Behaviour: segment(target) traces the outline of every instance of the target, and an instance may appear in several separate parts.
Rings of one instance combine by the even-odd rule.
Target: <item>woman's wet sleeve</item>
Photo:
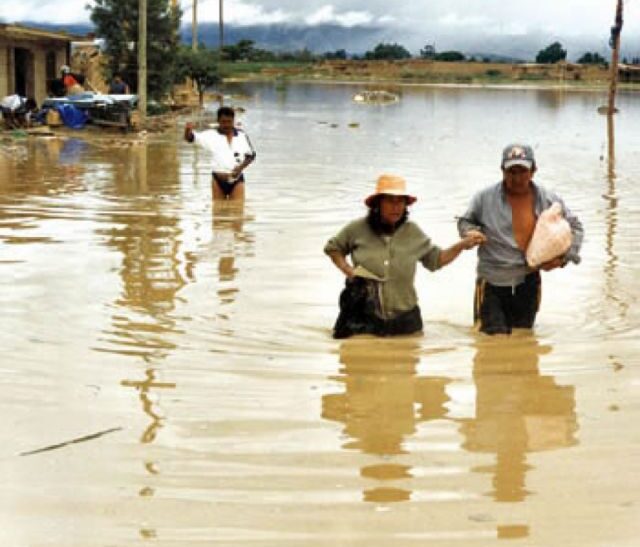
[[[325,254],[330,254],[337,251],[346,256],[351,253],[352,247],[351,240],[352,242],[351,225],[347,225],[340,230],[337,235],[329,239],[325,245],[324,250]]]
[[[421,259],[421,262],[428,270],[433,271],[438,270],[440,267],[439,262],[441,250],[439,246],[430,243],[426,252]]]
[[[434,271],[440,268],[439,262],[440,258],[441,248],[438,246],[432,243],[431,239],[418,228],[418,237],[421,239],[418,256],[420,261],[424,267],[431,271]]]

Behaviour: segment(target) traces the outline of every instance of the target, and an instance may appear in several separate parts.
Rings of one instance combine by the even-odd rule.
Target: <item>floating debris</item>
[[[606,106],[601,106],[597,108],[597,112],[600,114],[604,115],[608,115],[609,113],[609,107],[605,105]],[[615,107],[614,106],[613,111],[614,114],[619,112],[619,108]]]
[[[355,94],[352,98],[354,102],[364,103],[387,104],[398,102],[400,98],[398,94],[383,90],[373,90],[371,91],[363,91]]]
[[[79,443],[88,441],[93,440],[108,434],[111,433],[122,430],[122,427],[117,427],[106,430],[74,439],[34,450],[20,453],[19,456],[25,456],[32,455],[65,447],[71,444]]]

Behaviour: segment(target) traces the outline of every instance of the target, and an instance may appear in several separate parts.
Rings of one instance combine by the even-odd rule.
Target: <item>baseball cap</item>
[[[505,169],[518,165],[526,167],[527,169],[531,169],[535,166],[535,161],[533,149],[530,146],[521,144],[511,144],[504,148],[502,155],[502,168]]]

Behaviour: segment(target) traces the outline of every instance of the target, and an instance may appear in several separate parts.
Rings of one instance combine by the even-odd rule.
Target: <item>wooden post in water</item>
[[[138,39],[138,109],[140,116],[140,125],[143,129],[146,123],[147,105],[147,14],[147,0],[139,0],[139,16]]]
[[[615,98],[617,89],[619,56],[620,46],[620,37],[623,24],[623,0],[617,0],[617,6],[614,26],[611,29],[610,45],[612,49],[610,72],[610,84],[607,114],[611,116],[615,113]]]

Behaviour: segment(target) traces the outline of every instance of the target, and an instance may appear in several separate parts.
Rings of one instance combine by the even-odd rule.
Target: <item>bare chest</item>
[[[534,206],[534,195],[525,195],[527,196],[507,197],[512,209],[512,226],[514,238],[519,248],[524,251],[527,247],[533,233],[535,227],[536,221]]]

